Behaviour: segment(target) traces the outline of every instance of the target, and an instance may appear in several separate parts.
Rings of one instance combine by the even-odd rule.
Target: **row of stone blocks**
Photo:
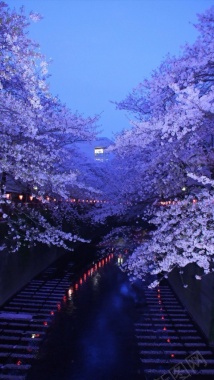
[[[213,348],[209,346],[205,338],[192,320],[171,289],[168,283],[166,283],[154,289],[149,289],[145,284],[143,288],[146,304],[139,311],[138,318],[135,325],[135,332],[138,344],[142,368],[145,378],[149,380],[183,380],[188,378],[192,380],[213,380],[214,376],[214,355]]]
[[[22,380],[26,379],[29,370],[38,356],[39,351],[39,347],[49,328],[56,312],[60,309],[63,298],[70,285],[70,277],[72,273],[68,271],[63,276],[57,277],[57,268],[53,265],[36,278],[34,279],[1,308],[0,313],[0,380]]]

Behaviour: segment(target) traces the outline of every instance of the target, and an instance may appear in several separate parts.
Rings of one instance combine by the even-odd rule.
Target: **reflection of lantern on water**
[[[122,255],[119,255],[118,258],[118,264],[122,264],[123,263],[123,259]]]
[[[95,270],[97,270],[97,264],[95,264]]]
[[[68,296],[70,300],[73,293],[73,289],[71,286],[68,290]]]
[[[83,281],[81,277],[79,283],[80,281],[80,285],[82,285]]]
[[[102,266],[104,266],[105,262],[103,258],[102,262]]]
[[[57,305],[57,310],[60,311],[61,309],[61,304],[59,302]]]
[[[84,276],[84,280],[85,282],[87,278],[87,274],[85,272],[84,274],[83,278]]]
[[[99,269],[101,266],[101,262],[98,263]]]
[[[78,288],[78,284],[76,282],[75,287],[76,291]]]
[[[91,272],[92,271],[88,270],[88,276],[90,276]]]

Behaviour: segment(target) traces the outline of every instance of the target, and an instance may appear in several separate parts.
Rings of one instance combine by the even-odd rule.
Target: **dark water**
[[[98,269],[81,284],[69,294],[61,311],[57,314],[51,330],[41,351],[40,358],[29,373],[27,380],[112,380],[120,379],[129,380],[137,379],[139,361],[134,333],[135,308],[136,296],[126,276],[113,261]]]

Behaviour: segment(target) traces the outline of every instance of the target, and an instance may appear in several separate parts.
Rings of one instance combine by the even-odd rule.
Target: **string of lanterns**
[[[22,201],[25,203],[29,203],[27,202],[33,203],[34,200],[38,201],[49,202],[60,202],[64,201],[72,203],[84,203],[93,204],[97,203],[102,204],[109,203],[111,202],[106,200],[90,199],[70,198],[65,199],[59,198],[61,199],[54,198],[48,197],[50,196],[43,197],[39,196],[35,196],[27,194],[7,193],[3,196],[8,200],[11,200],[16,201],[14,200]]]

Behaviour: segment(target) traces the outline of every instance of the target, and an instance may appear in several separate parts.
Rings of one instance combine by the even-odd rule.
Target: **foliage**
[[[21,8],[19,13],[11,10],[2,0],[0,6],[0,133],[0,173],[2,173],[1,188],[1,210],[3,217],[3,221],[7,223],[10,234],[14,235],[14,242],[19,240],[19,231],[24,232],[24,239],[30,242],[41,241],[45,243],[57,245],[65,247],[64,240],[74,241],[74,237],[71,232],[65,234],[59,228],[61,216],[57,217],[56,212],[51,213],[55,209],[46,205],[49,210],[49,214],[47,219],[42,206],[35,209],[28,207],[26,202],[24,209],[15,203],[7,200],[5,196],[7,188],[7,177],[11,176],[22,184],[27,192],[44,203],[46,196],[65,199],[71,194],[73,187],[80,189],[84,187],[82,183],[78,183],[77,175],[78,163],[75,159],[75,148],[72,152],[66,148],[78,141],[94,139],[95,133],[95,124],[98,118],[85,118],[77,113],[73,113],[55,97],[49,93],[47,82],[48,74],[48,64],[39,50],[39,46],[28,38],[27,31],[30,20],[39,21],[39,15],[31,13],[28,19]],[[21,245],[16,243],[15,250]]]
[[[214,103],[214,89],[213,85],[214,65],[213,46],[214,42],[214,6],[203,14],[198,16],[199,21],[195,26],[199,33],[199,37],[193,45],[186,45],[179,57],[167,57],[162,63],[158,69],[153,72],[150,79],[146,79],[135,88],[125,99],[117,104],[117,108],[127,110],[132,116],[132,128],[118,135],[115,145],[111,147],[127,174],[125,181],[121,183],[121,193],[125,194],[132,204],[138,203],[140,212],[144,209],[143,202],[149,205],[149,217],[151,223],[155,228],[150,240],[136,248],[126,264],[127,269],[132,276],[143,278],[152,271],[152,275],[167,275],[175,266],[184,267],[189,263],[194,262],[203,269],[205,274],[213,270],[213,242],[212,232],[213,208],[214,202],[212,184],[214,161],[213,138]],[[159,280],[155,280],[151,286],[156,286]],[[196,195],[198,202],[194,202]]]

